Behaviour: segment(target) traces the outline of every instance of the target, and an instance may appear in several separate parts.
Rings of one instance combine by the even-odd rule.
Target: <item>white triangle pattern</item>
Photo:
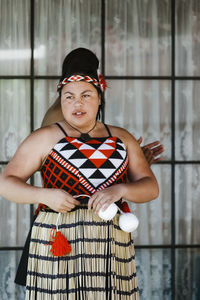
[[[67,142],[65,143],[57,143],[54,147],[54,149],[58,151],[58,152],[69,143]]]
[[[87,144],[82,144],[79,149],[80,150],[94,150],[94,147],[91,146]]]
[[[81,168],[80,172],[87,178],[90,178],[88,177],[92,176],[93,172],[94,174],[97,169],[93,169],[87,168],[88,169],[84,168]]]
[[[110,158],[112,159],[109,159],[112,164],[117,168],[115,169],[120,168],[118,167],[122,164],[123,160],[116,158],[117,159]]]
[[[84,163],[87,159],[88,158],[82,159],[84,158],[79,159],[75,158],[77,159],[71,159],[71,161],[73,164],[74,165],[78,168],[80,168]]]
[[[87,181],[90,181],[95,188],[96,188],[100,185],[106,180],[104,179],[99,178],[97,179],[91,178]]]
[[[125,150],[121,150],[117,149],[117,150],[123,158],[124,159],[126,155],[126,151]]]
[[[90,159],[106,159],[106,156],[102,153],[100,151],[96,150],[89,158]]]
[[[107,178],[108,178],[113,174],[116,169],[109,169],[111,168],[107,169],[102,169],[104,168],[100,169],[100,172]]]
[[[60,154],[67,160],[78,150],[75,149],[73,150],[68,150],[60,151]],[[56,148],[55,149],[58,151]]]
[[[97,149],[102,150],[111,150],[115,149],[115,148],[111,146],[106,144],[106,143],[103,144]]]
[[[83,144],[83,142],[77,139],[75,139],[71,141],[72,145],[74,143]]]
[[[106,142],[106,144],[110,143],[108,144],[113,143],[114,143],[116,142],[110,139],[107,139]]]
[[[119,142],[118,141],[118,145],[119,145],[123,148],[125,149],[123,150],[126,150],[125,145],[123,143]]]

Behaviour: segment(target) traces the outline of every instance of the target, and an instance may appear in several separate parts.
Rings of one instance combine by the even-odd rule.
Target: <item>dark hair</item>
[[[94,85],[94,86],[96,89],[98,93],[99,96],[100,94],[101,104],[100,103],[99,108],[97,114],[97,119],[98,119],[100,120],[103,114],[104,109],[105,105],[105,99],[104,94],[101,89],[97,87]]]
[[[62,76],[68,77],[74,74],[86,74],[97,79],[98,81],[98,76],[97,71],[99,67],[99,61],[97,57],[91,50],[84,48],[77,48],[69,53],[65,58],[63,62],[62,69]]]
[[[62,75],[59,82],[61,82],[67,77],[69,77],[73,75],[87,75],[99,81],[98,72],[97,72],[99,65],[99,61],[97,57],[91,50],[84,48],[77,48],[69,53],[65,58],[62,65]],[[97,118],[101,119],[100,118],[104,108],[105,103],[104,94],[101,89],[93,84],[101,98],[101,103],[97,114]],[[62,86],[59,90],[59,94],[61,97],[61,94]]]

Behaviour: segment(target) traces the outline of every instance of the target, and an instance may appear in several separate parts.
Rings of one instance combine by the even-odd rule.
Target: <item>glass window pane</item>
[[[192,249],[176,249],[176,264],[175,283],[175,287],[176,295],[175,300],[185,299],[189,299],[194,300],[200,299],[200,267],[199,269],[200,263],[200,253],[199,248],[196,248]]]
[[[133,237],[136,245],[163,245],[161,244],[169,245],[171,242],[171,167],[166,165],[153,165],[153,171],[158,181],[159,185],[160,193],[158,198],[152,201],[147,203],[139,204],[130,203],[131,210],[135,213],[139,220],[139,225],[137,230],[133,233]]]
[[[110,0],[106,2],[106,75],[139,75],[143,76],[160,75],[170,75],[171,71],[171,8],[170,10],[171,1],[147,0],[124,0],[122,1]]]
[[[41,187],[43,186],[41,175],[39,174],[41,174],[39,171],[35,173],[34,176],[34,186]]]
[[[200,0],[192,0],[188,1],[180,0],[176,0],[176,14],[175,18],[176,22],[176,37],[175,44],[176,48],[175,61],[176,71],[176,75],[183,76],[195,76],[200,75],[200,39],[199,34],[200,12]]]
[[[35,80],[34,91],[34,128],[40,128],[43,119],[45,114],[50,106],[53,104],[58,96],[57,90],[57,86],[58,80]]]
[[[14,300],[24,300],[25,298],[25,287],[23,287],[14,283],[15,276],[20,258],[21,254],[21,251],[0,251],[0,274],[1,272],[0,281],[0,289],[1,299],[4,300],[9,300],[7,299]]]
[[[145,144],[159,139],[163,145],[164,143],[165,151],[163,159],[170,159],[171,155],[171,102],[170,81],[143,80],[110,80],[108,83],[108,87],[106,94],[106,98],[105,121],[111,124],[125,128],[137,138],[143,135],[143,140]]]
[[[9,201],[0,196],[0,209],[1,213],[0,224],[1,230],[2,232],[0,238],[0,247],[13,247],[18,246],[22,247],[24,246],[27,235],[30,228],[30,205],[21,205]],[[1,172],[2,168],[0,167]]]
[[[177,81],[176,84],[176,116],[175,114],[176,120],[176,142],[175,146],[176,154],[176,160],[200,160],[200,141],[199,137],[200,123],[200,103],[199,99],[200,89],[200,81],[189,81],[183,80],[185,81]]]
[[[1,12],[0,25],[1,30],[0,39],[0,75],[26,75],[30,74],[30,59],[31,55],[30,44],[30,1],[24,0],[10,1],[0,0],[0,8]]]
[[[1,232],[2,232],[0,236],[0,247],[15,246],[24,246],[25,241],[30,227],[30,205],[24,205],[20,204],[20,205],[13,202],[7,200],[0,196],[0,209],[1,213],[0,224]],[[0,175],[3,171],[4,167],[0,165]]]
[[[34,186],[41,187],[43,187],[43,185],[40,171],[36,172],[33,176],[34,176]],[[34,211],[38,208],[38,204],[35,204],[33,207],[33,212],[36,212]]]
[[[100,44],[101,34],[101,26],[100,22],[101,18],[101,1],[97,0],[70,0],[66,1],[48,0],[35,0],[35,51],[34,55],[35,61],[35,75],[60,75],[61,71],[61,65],[66,54],[71,50],[77,47],[84,47],[92,49],[100,58],[100,52],[101,48]]]
[[[171,251],[168,249],[136,249],[136,267],[138,279],[138,284],[140,292],[140,300],[145,300],[149,299],[156,300],[171,300]]]
[[[1,99],[0,104],[0,136],[1,140],[0,147],[0,161],[8,161],[14,154],[21,141],[30,133],[30,82],[27,80],[0,80],[0,95]]]
[[[200,233],[199,235],[200,221],[199,215],[200,209],[200,203],[199,199],[200,191],[200,184],[199,186],[200,178],[200,165],[196,165],[192,164],[193,165],[177,165],[175,171],[176,171],[175,175],[176,185],[175,183],[176,191],[175,190],[176,200],[176,243],[181,244],[200,244]]]

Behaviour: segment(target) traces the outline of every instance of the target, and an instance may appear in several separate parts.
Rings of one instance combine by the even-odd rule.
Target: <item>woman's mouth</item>
[[[73,115],[79,117],[80,117],[86,114],[85,112],[77,111],[78,112],[74,112]]]

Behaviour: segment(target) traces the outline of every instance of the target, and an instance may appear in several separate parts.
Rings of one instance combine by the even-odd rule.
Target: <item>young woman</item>
[[[63,120],[57,123],[37,130],[25,139],[6,168],[0,179],[0,194],[9,200],[19,203],[39,204],[38,214],[32,229],[30,246],[26,287],[26,299],[115,299],[139,299],[135,265],[134,246],[130,234],[121,230],[119,226],[119,213],[110,221],[104,221],[98,215],[100,208],[106,209],[111,203],[117,203],[120,207],[122,198],[135,203],[141,203],[150,201],[158,197],[158,185],[156,179],[149,166],[138,143],[131,134],[124,129],[107,125],[97,121],[97,115],[103,104],[102,91],[100,87],[104,86],[97,73],[99,62],[94,53],[87,49],[79,48],[69,53],[65,60],[66,66],[65,73],[61,78],[58,87],[61,98],[61,105]],[[40,169],[44,184],[42,188],[30,186],[26,182],[32,174]]]

